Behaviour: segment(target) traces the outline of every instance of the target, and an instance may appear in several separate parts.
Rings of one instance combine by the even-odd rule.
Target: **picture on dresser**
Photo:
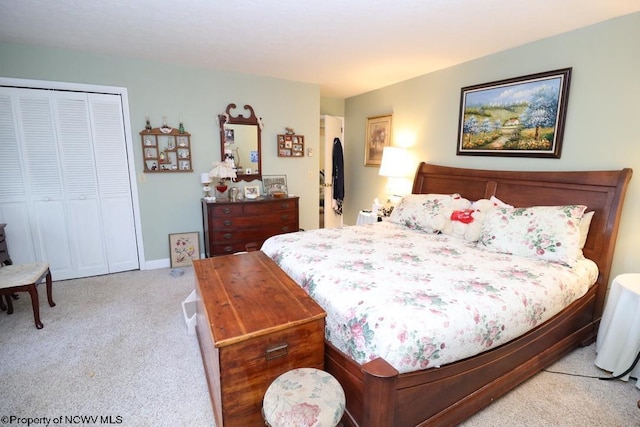
[[[260,191],[259,186],[245,186],[244,191],[245,198],[250,199],[255,199],[259,197],[260,193]]]
[[[286,175],[263,175],[262,178],[263,186],[263,190],[264,194],[268,195],[272,195],[274,193],[288,193]]]
[[[186,233],[179,233],[169,234],[169,243],[171,268],[191,266],[193,260],[196,260],[200,258],[199,240],[199,232],[188,232]]]

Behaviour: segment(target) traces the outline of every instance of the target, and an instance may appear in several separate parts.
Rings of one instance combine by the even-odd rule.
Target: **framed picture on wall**
[[[367,118],[365,142],[365,157],[364,166],[380,166],[382,157],[383,148],[391,145],[392,115],[384,115]]]
[[[192,265],[192,260],[199,259],[200,250],[199,249],[199,232],[188,232],[186,233],[179,233],[169,234],[170,258],[171,268],[190,266]]]
[[[560,158],[570,82],[571,68],[562,69],[461,88],[461,93],[457,149],[457,155],[481,155],[488,156]]]

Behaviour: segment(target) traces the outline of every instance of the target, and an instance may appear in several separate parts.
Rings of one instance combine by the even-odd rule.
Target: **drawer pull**
[[[227,207],[226,206],[223,210],[223,213],[228,214],[232,212],[232,209]]]
[[[233,222],[231,220],[227,219],[228,220],[223,221],[223,223],[225,226],[229,226],[232,225]]]
[[[272,360],[281,357],[286,356],[288,353],[288,344],[286,343],[285,343],[273,346],[266,349],[265,356],[266,360]]]
[[[223,248],[224,252],[230,253],[233,252],[233,247],[231,246],[227,246]]]
[[[287,214],[285,214],[281,216],[281,219],[285,221],[289,219],[289,215]]]
[[[280,207],[283,209],[285,209],[289,208],[289,203],[285,202],[281,203]]]
[[[281,231],[286,232],[284,233],[289,232],[290,228],[287,226],[285,226],[281,228]]]
[[[233,238],[233,234],[231,233],[227,233],[222,237],[226,240],[229,240]]]

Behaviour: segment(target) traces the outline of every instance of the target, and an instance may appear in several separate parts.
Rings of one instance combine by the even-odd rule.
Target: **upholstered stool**
[[[267,425],[271,427],[287,427],[291,426],[302,427],[336,427],[341,419],[345,409],[345,395],[343,389],[334,377],[323,371],[311,368],[300,368],[286,372],[275,379],[266,391],[263,402],[263,416]]]
[[[8,265],[0,268],[0,295],[5,295],[23,291],[30,293],[35,324],[38,329],[44,328],[39,315],[39,304],[37,288],[37,284],[46,278],[46,283],[48,303],[51,307],[56,306],[52,299],[52,279],[48,263],[36,263],[32,264]],[[9,297],[8,300],[8,314],[12,314],[13,308]]]

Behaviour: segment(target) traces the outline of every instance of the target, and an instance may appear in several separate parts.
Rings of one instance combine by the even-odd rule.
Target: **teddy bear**
[[[453,194],[448,206],[442,210],[441,214],[442,216],[442,225],[439,231],[444,234],[453,235],[459,237],[464,237],[465,229],[465,222],[468,221],[471,207],[471,202],[457,194]]]
[[[480,199],[472,203],[471,208],[471,213],[472,221],[468,222],[465,227],[464,234],[465,241],[475,242],[479,240],[482,234],[482,226],[486,217],[489,212],[499,206],[499,204],[491,200],[485,199]]]
[[[474,242],[478,241],[482,233],[482,226],[487,215],[490,211],[500,206],[510,206],[497,199],[480,199],[472,203],[462,197],[458,194],[453,194],[449,206],[442,210],[442,225],[439,231],[444,234],[452,235],[470,242]]]

